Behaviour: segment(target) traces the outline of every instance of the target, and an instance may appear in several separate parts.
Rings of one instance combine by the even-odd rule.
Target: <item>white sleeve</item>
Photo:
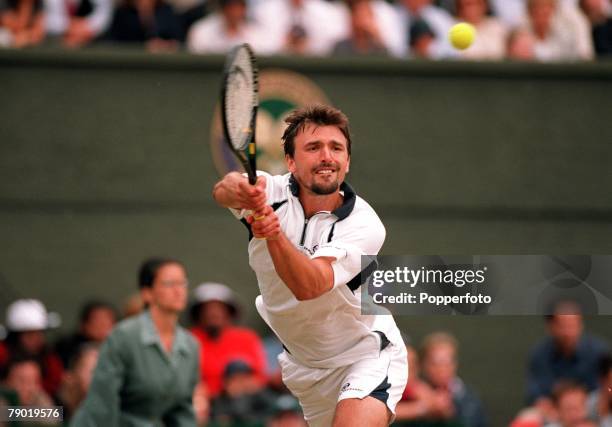
[[[98,36],[105,32],[109,26],[111,22],[113,10],[113,4],[112,0],[93,0],[93,11],[87,18],[88,23],[91,30]]]
[[[219,47],[218,40],[223,37],[218,35],[223,30],[219,19],[221,19],[215,12],[203,18],[201,18],[191,25],[187,34],[186,46],[188,51],[196,54],[219,53],[223,52],[223,47]]]
[[[365,213],[356,218],[347,218],[348,224],[337,223],[332,241],[320,246],[310,258],[327,257],[336,258],[332,265],[334,273],[334,287],[345,284],[358,275],[362,269],[362,256],[378,254],[384,242],[386,234],[385,227],[373,211],[369,213]]]
[[[276,202],[281,201],[285,195],[284,191],[285,175],[276,175],[274,176],[266,172],[258,170],[257,172],[257,176],[264,176],[266,179],[266,188],[267,204],[271,205]],[[243,219],[248,211],[245,209],[240,209],[228,208],[233,215],[239,220]],[[243,176],[247,176],[246,172]]]
[[[392,56],[401,58],[406,56],[407,48],[405,41],[405,33],[401,32],[402,26],[400,16],[394,8],[387,3],[381,0],[373,1],[373,10],[383,44]]]

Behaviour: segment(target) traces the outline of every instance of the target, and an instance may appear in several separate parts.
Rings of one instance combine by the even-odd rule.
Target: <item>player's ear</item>
[[[350,167],[350,158],[349,156],[347,163],[345,173],[349,173]]]
[[[288,154],[286,154],[285,157],[285,161],[287,166],[287,170],[293,174],[296,170],[295,165],[295,160]]]

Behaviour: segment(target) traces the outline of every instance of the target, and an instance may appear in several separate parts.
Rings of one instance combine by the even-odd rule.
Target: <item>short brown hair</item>
[[[313,105],[298,109],[292,112],[285,120],[288,125],[282,137],[285,155],[294,156],[295,150],[295,137],[300,132],[309,124],[313,124],[317,126],[336,126],[343,134],[347,141],[347,149],[349,157],[351,153],[351,141],[348,117],[341,111],[333,107],[325,105]]]

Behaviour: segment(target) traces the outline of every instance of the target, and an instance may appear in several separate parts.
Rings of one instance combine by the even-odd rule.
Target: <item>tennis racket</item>
[[[222,120],[225,139],[231,150],[243,166],[248,175],[249,183],[253,186],[256,182],[256,153],[255,130],[258,101],[258,81],[257,68],[253,52],[249,45],[245,43],[232,49],[228,55],[225,63],[221,97]]]

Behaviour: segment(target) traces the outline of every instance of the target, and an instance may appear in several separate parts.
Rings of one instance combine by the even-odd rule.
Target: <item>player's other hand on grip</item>
[[[271,206],[265,206],[265,208],[247,217],[247,221],[251,226],[251,230],[254,237],[260,239],[273,240],[277,239],[281,231],[280,223],[278,218]]]

